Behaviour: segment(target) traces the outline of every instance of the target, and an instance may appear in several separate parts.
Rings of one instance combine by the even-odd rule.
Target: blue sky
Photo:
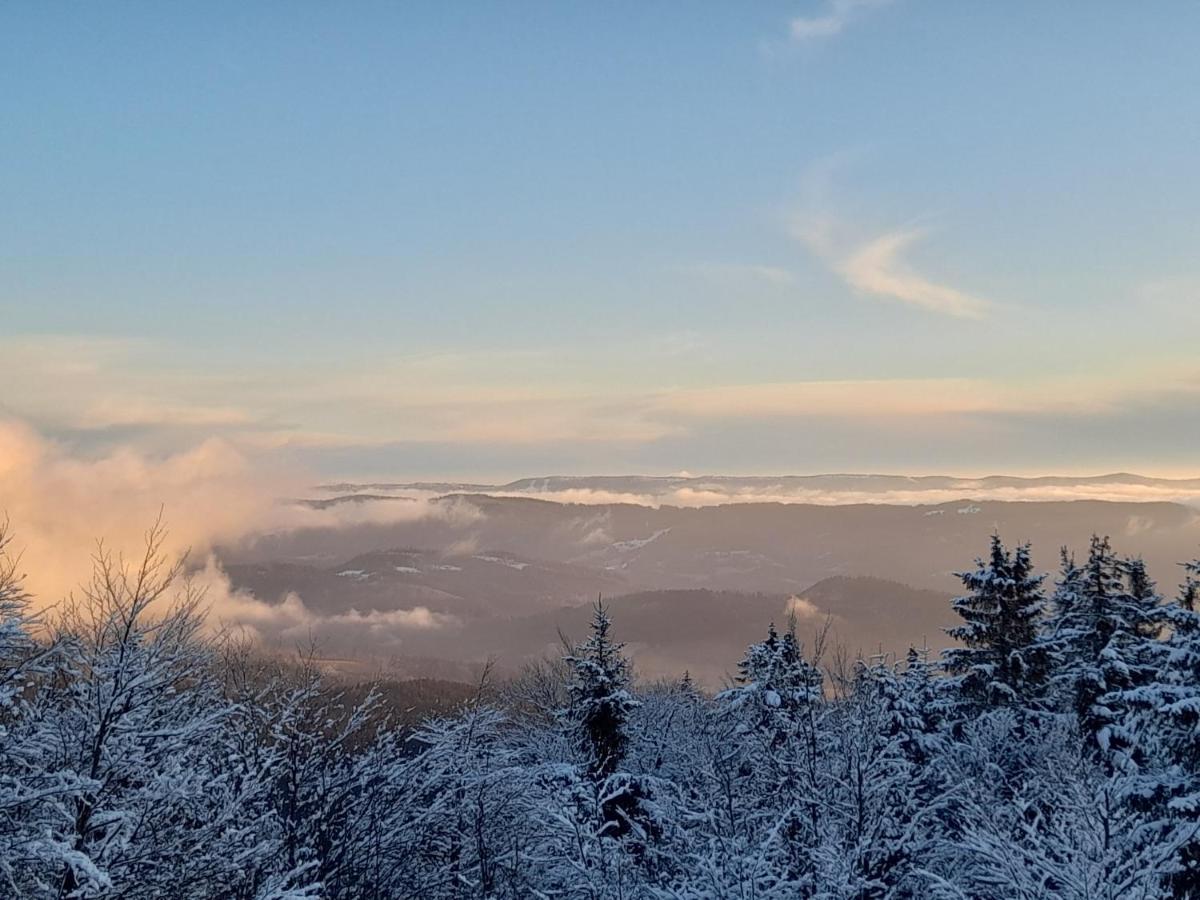
[[[177,451],[214,437],[333,476],[502,477],[552,472],[1073,471],[1191,472],[1200,440],[1200,177],[1200,7],[1190,3],[968,4],[914,0],[827,0],[789,3],[5,4],[0,20],[0,381],[0,413],[82,454]]]

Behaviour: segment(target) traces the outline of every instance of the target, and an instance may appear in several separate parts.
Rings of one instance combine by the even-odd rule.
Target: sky
[[[236,459],[307,477],[502,479],[556,473],[1090,473],[1200,474],[1200,93],[1200,5],[1182,2],[1066,4],[851,0],[643,3],[5,3],[0,10],[0,481],[19,456],[68,462]]]

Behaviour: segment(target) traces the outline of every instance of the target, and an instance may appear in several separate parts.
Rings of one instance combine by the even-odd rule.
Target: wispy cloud
[[[892,0],[830,0],[824,11],[816,16],[805,16],[794,18],[790,24],[790,32],[793,39],[799,41],[809,41],[838,35],[848,26],[869,10],[888,5]]]
[[[831,157],[811,165],[802,180],[804,199],[799,212],[791,221],[790,233],[856,292],[900,301],[927,311],[960,318],[983,318],[994,305],[982,297],[937,281],[917,271],[907,258],[906,253],[926,236],[926,231],[912,227],[895,228],[866,236],[832,211],[836,208],[830,200],[832,171],[843,162],[843,157]]]
[[[826,217],[803,216],[793,224],[792,234],[857,292],[892,299],[932,312],[962,318],[983,318],[993,306],[990,301],[951,286],[934,281],[915,270],[905,257],[906,251],[926,235],[917,229],[898,229],[861,241],[846,243],[836,237],[836,224]]]
[[[837,262],[836,269],[851,287],[864,293],[893,298],[930,311],[963,318],[982,318],[992,305],[988,301],[952,287],[934,282],[915,271],[904,258],[905,249],[923,237],[922,231],[901,230],[884,234],[865,243]]]

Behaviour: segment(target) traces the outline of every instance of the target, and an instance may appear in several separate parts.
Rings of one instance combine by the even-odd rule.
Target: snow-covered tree
[[[133,565],[101,549],[93,579],[46,631],[32,614],[0,528],[0,897],[77,900],[228,897],[234,900],[547,899],[588,900],[956,898],[1200,898],[1200,562],[1187,564],[1179,599],[1164,605],[1143,562],[1117,557],[1106,539],[1094,538],[1085,566],[1065,561],[1045,618],[1027,546],[1009,551],[996,539],[990,556],[962,578],[969,592],[954,605],[963,623],[952,632],[966,644],[932,668],[924,651],[910,651],[902,666],[883,658],[835,668],[834,690],[826,691],[817,651],[806,656],[792,626],[749,647],[733,683],[713,699],[689,679],[636,685],[605,608],[596,607],[589,638],[560,661],[537,664],[496,692],[486,684],[458,711],[408,732],[392,723],[382,694],[327,676],[314,655],[286,662],[240,640],[214,638],[204,626],[202,596],[162,552],[163,532],[156,527]]]
[[[1161,760],[1167,766],[1169,805],[1180,830],[1179,871],[1173,876],[1172,885],[1176,897],[1200,898],[1200,832],[1195,823],[1200,822],[1200,559],[1185,564],[1185,577],[1177,603],[1166,612],[1169,631],[1164,660],[1157,683],[1158,691],[1150,694],[1149,700],[1155,720],[1153,726]]]
[[[1125,710],[1124,730],[1137,745],[1136,768],[1124,777],[1126,788],[1141,809],[1157,811],[1162,818],[1158,826],[1166,832],[1163,842],[1178,841],[1177,871],[1173,873],[1171,883],[1175,897],[1200,897],[1200,686],[1200,611],[1197,607],[1200,561],[1184,564],[1185,576],[1176,602],[1157,608],[1159,619],[1168,627],[1165,639],[1145,646],[1143,656],[1155,660],[1154,677],[1103,699]],[[1155,594],[1153,584],[1140,566],[1134,565],[1130,580],[1130,592],[1150,600]]]
[[[631,711],[638,704],[630,691],[629,663],[623,654],[623,644],[614,641],[611,634],[611,621],[603,604],[599,602],[594,607],[590,637],[565,659],[572,669],[572,679],[568,685],[569,703],[563,714],[563,719],[574,733],[577,747],[585,760],[590,777],[600,780],[616,772],[624,758],[629,742],[627,726]]]
[[[12,551],[12,538],[6,522],[0,522],[0,895],[17,897],[51,890],[51,876],[59,871],[65,853],[52,832],[58,823],[54,810],[78,789],[78,779],[49,765],[52,736],[42,721],[47,709],[43,687],[60,662],[59,646],[37,641],[34,633],[41,623],[30,611],[30,598],[25,591],[19,568],[19,556]]]
[[[965,715],[989,707],[1003,706],[1028,707],[1039,703],[1047,675],[1048,661],[1039,644],[1039,626],[1046,602],[1041,588],[1045,576],[1034,574],[1029,544],[1020,545],[1011,552],[1006,549],[998,535],[993,535],[988,559],[977,559],[975,569],[958,575],[969,593],[954,600],[953,607],[964,623],[946,631],[966,646],[945,651],[944,668],[953,677]]]
[[[621,853],[632,852],[643,867],[653,867],[653,846],[661,835],[655,811],[657,778],[637,775],[623,768],[631,743],[630,720],[639,703],[632,694],[629,662],[623,654],[623,645],[613,639],[611,621],[601,601],[594,606],[590,635],[566,660],[572,670],[568,688],[569,701],[561,716],[583,768],[584,778],[578,784],[569,776],[552,780],[558,795],[573,812],[570,820],[578,830],[577,844],[584,834],[592,836],[580,846],[591,861],[581,860],[586,869],[597,865],[604,872]],[[613,839],[622,841],[620,849],[610,843]]]
[[[938,760],[953,791],[954,829],[946,833],[921,873],[925,883],[917,897],[1037,900],[1048,897],[1082,900],[1154,899],[1171,897],[1166,880],[1173,869],[1176,846],[1155,827],[1154,817],[1125,801],[1111,776],[1079,738],[1078,725],[1071,717],[1046,717],[1022,721],[1010,710],[1000,710],[965,725],[959,737]]]
[[[894,693],[884,692],[887,714],[885,719],[886,733],[907,761],[919,770],[926,770],[944,749],[948,739],[943,725],[950,708],[935,680],[926,649],[909,648],[901,676],[895,682]]]
[[[1153,691],[1146,692],[1156,714],[1156,723],[1170,759],[1184,770],[1195,775],[1200,775],[1200,560],[1185,563],[1185,580],[1176,603],[1163,609],[1163,616],[1168,626],[1168,635],[1162,646],[1161,663]],[[1200,810],[1200,795],[1193,801]]]
[[[1087,562],[1081,568],[1069,565],[1056,593],[1056,612],[1050,631],[1058,656],[1057,678],[1065,684],[1069,698],[1086,737],[1118,767],[1133,761],[1136,749],[1127,721],[1128,704],[1123,693],[1151,682],[1155,676],[1156,639],[1161,630],[1162,616],[1158,597],[1140,562],[1123,560],[1114,553],[1108,538],[1092,537]]]
[[[821,808],[826,787],[823,763],[827,736],[823,726],[827,710],[823,692],[824,678],[819,668],[806,657],[796,636],[794,619],[781,637],[772,624],[765,640],[750,646],[739,667],[736,685],[718,695],[723,715],[734,721],[738,743],[735,789],[748,795],[748,825],[763,843],[760,851],[780,875],[779,885],[798,890],[814,885],[817,871],[812,851],[820,842]]]
[[[29,611],[30,598],[24,590],[22,577],[19,571],[19,558],[11,550],[12,539],[6,522],[0,522],[0,724],[19,715],[35,671],[45,671],[47,653],[37,643],[31,631],[38,624]]]
[[[797,722],[810,716],[823,697],[824,678],[820,670],[806,659],[797,637],[794,620],[781,637],[772,624],[764,641],[750,646],[738,667],[737,686],[723,693],[721,700],[742,713],[744,727],[761,734],[771,746],[779,746],[795,733]]]
[[[96,554],[93,578],[66,608],[57,627],[65,664],[38,692],[47,736],[43,766],[74,782],[75,788],[50,802],[54,840],[63,856],[57,872],[45,875],[62,897],[253,896],[282,885],[246,882],[260,847],[254,824],[245,817],[245,799],[259,788],[228,770],[223,735],[232,722],[213,673],[211,645],[202,630],[202,595],[180,578],[183,562],[169,560],[162,552],[166,531],[158,524],[148,533],[143,556],[132,566],[102,547]]]

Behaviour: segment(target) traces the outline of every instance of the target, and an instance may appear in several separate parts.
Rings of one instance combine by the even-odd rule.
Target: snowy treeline
[[[963,580],[966,594],[955,602],[958,648],[935,660],[914,649],[902,660],[855,660],[800,643],[793,628],[773,629],[747,651],[734,684],[711,697],[687,680],[636,688],[607,614],[597,607],[590,638],[563,659],[534,666],[515,682],[486,689],[456,717],[429,722],[414,735],[390,724],[374,698],[349,707],[312,667],[280,668],[202,629],[201,598],[161,552],[161,532],[154,531],[143,559],[129,566],[101,550],[93,579],[76,600],[38,620],[32,614],[11,560],[0,566],[0,897],[316,898],[867,898],[1114,898],[1200,896],[1200,613],[1196,611],[1200,566],[1189,565],[1178,600],[1164,601],[1142,566],[1095,538],[1082,561],[1065,554],[1056,581],[1035,574],[1027,545],[1008,550],[998,540]]]

